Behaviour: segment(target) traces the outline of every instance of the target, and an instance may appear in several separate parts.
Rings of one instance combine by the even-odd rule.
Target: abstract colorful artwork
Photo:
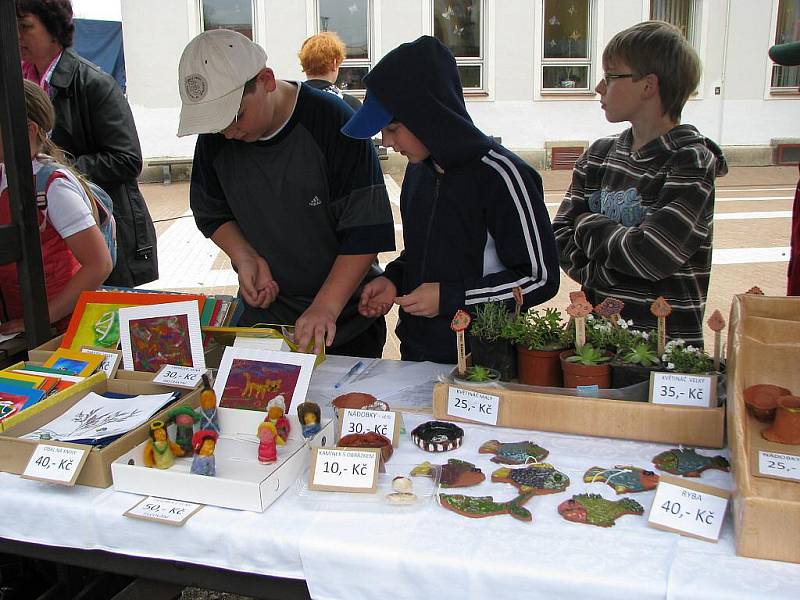
[[[219,406],[227,408],[236,408],[266,412],[267,405],[270,400],[280,394],[284,395],[288,410],[301,370],[301,366],[274,362],[263,362],[240,358],[232,359],[230,372],[225,383]]]
[[[134,371],[157,372],[162,365],[192,366],[192,359],[190,342],[188,330],[188,318],[186,314],[161,317],[155,317],[132,320],[128,323],[132,348],[133,366]]]
[[[103,357],[98,355],[84,353],[64,348],[58,348],[45,362],[43,366],[50,368],[55,369],[57,373],[73,376],[87,377],[93,373],[103,361]]]

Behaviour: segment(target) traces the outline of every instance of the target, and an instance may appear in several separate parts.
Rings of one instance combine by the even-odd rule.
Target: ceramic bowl
[[[331,404],[334,408],[337,420],[339,417],[339,410],[346,408],[357,409],[385,411],[391,410],[386,402],[379,400],[374,396],[369,394],[358,392],[351,392],[339,396],[332,400]]]
[[[787,396],[791,394],[790,390],[782,387],[770,384],[757,384],[745,388],[743,394],[745,404],[749,413],[759,421],[767,423],[773,421],[778,404],[778,399],[783,396]]]
[[[390,439],[375,432],[349,434],[341,437],[337,445],[341,447],[364,448],[376,448],[380,449],[384,462],[388,461],[393,453],[392,443]]]
[[[452,423],[439,421],[429,421],[417,426],[411,433],[412,441],[420,448],[429,452],[441,452],[453,450],[459,448],[463,440],[464,433],[463,429]]]

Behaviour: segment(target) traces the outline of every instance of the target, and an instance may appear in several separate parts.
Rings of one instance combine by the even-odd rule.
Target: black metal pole
[[[28,348],[36,347],[51,337],[34,190],[27,125],[18,42],[16,11],[14,0],[0,0],[0,130],[2,137],[5,167],[9,188],[12,222],[12,226],[17,228],[19,243],[18,275],[24,308],[24,318]]]

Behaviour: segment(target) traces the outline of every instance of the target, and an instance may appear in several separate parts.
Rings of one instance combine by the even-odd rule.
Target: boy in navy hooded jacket
[[[525,308],[545,302],[557,293],[559,282],[558,258],[552,228],[543,200],[541,178],[531,166],[478,130],[467,112],[454,56],[434,37],[425,36],[392,50],[363,78],[367,91],[364,105],[341,130],[348,136],[367,139],[381,130],[383,144],[405,155],[409,161],[402,184],[401,209],[405,250],[387,266],[384,275],[365,285],[358,308],[363,315],[371,317],[387,313],[394,302],[400,306],[397,334],[401,342],[401,359],[453,363],[457,361],[455,337],[449,326],[455,312],[461,308],[474,312],[474,305],[491,301],[505,301],[513,306],[513,288],[522,288]]]

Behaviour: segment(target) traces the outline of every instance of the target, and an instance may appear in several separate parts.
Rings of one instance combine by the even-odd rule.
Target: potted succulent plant
[[[562,378],[559,354],[567,345],[565,327],[562,323],[559,311],[554,308],[547,308],[542,311],[531,309],[519,315],[513,324],[511,337],[516,346],[517,352],[519,381],[524,384],[555,387],[562,387]]]
[[[517,368],[517,356],[511,341],[512,325],[515,317],[504,302],[490,302],[476,306],[469,332],[469,341],[472,365],[486,367],[498,371],[502,380],[507,381],[516,376]]]
[[[472,384],[492,383],[501,379],[501,373],[496,369],[478,365],[468,366],[463,377],[458,375],[456,371],[454,378],[457,380],[465,383]]]
[[[656,351],[645,337],[639,341],[626,348],[621,348],[611,364],[612,374],[612,388],[618,388],[625,387],[649,380],[651,371],[661,369],[661,362]],[[645,335],[644,332],[632,332],[634,336],[638,333]]]
[[[589,342],[577,348],[561,352],[560,357],[564,380],[564,387],[571,388],[589,385],[596,385],[600,388],[609,388],[611,384],[611,371],[609,363],[611,359],[610,353],[593,347]]]

